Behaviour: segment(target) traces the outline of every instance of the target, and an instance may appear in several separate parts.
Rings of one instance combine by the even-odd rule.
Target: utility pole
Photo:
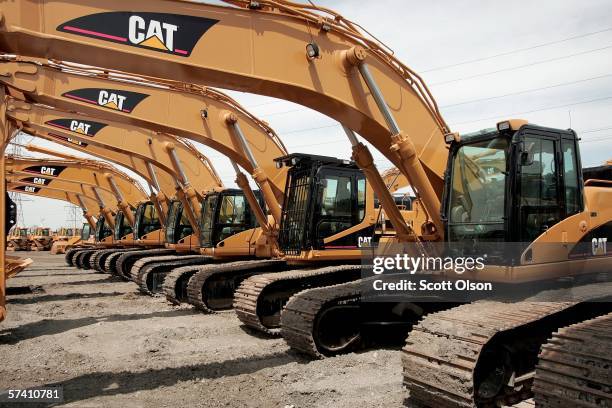
[[[79,228],[82,215],[82,210],[77,206],[72,204],[68,204],[64,207],[67,211],[67,215],[66,222],[68,226],[72,226],[74,229]]]

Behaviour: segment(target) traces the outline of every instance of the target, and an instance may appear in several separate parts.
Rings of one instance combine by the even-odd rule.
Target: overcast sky
[[[505,118],[523,118],[540,125],[562,128],[573,127],[580,135],[583,166],[599,165],[612,156],[612,3],[608,0],[571,1],[555,0],[496,2],[481,0],[445,0],[429,1],[380,0],[373,2],[349,0],[318,0],[316,4],[332,8],[360,24],[395,51],[397,57],[422,76],[430,88],[452,130],[466,132],[494,126],[496,122]],[[232,96],[273,127],[285,143],[289,151],[330,155],[346,158],[350,157],[350,146],[339,125],[330,118],[293,103],[231,91]],[[26,226],[42,224],[55,228],[65,224],[69,218],[65,203],[23,195],[22,210]],[[198,145],[211,160],[227,186],[233,186],[234,175],[228,160],[211,149]],[[376,154],[377,165],[383,170],[390,165],[380,154]],[[34,138],[36,143],[46,146],[53,145]]]

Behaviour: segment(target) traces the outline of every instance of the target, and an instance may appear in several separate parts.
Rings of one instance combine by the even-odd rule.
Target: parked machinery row
[[[134,215],[133,244],[124,245],[120,232],[101,246],[67,252],[69,260],[82,267],[92,267],[135,280],[144,292],[164,290],[172,301],[188,300],[207,312],[234,306],[243,323],[271,335],[281,334],[291,347],[314,357],[331,356],[371,343],[371,337],[393,327],[408,337],[403,351],[404,381],[412,400],[431,406],[509,405],[533,395],[544,404],[575,404],[584,399],[611,400],[609,376],[596,375],[610,362],[581,349],[610,333],[610,280],[595,280],[612,270],[612,254],[603,243],[612,236],[611,180],[582,169],[576,132],[537,126],[521,120],[502,121],[493,128],[464,135],[451,132],[424,82],[389,50],[350,21],[328,9],[282,1],[227,1],[229,7],[179,1],[119,2],[25,0],[0,6],[4,18],[0,33],[0,47],[6,54],[2,65],[3,139],[6,143],[18,128],[135,169],[163,196],[178,198],[150,202]],[[528,290],[525,299],[508,303],[486,298],[458,305],[444,301],[362,302],[361,258],[364,244],[383,250],[396,243],[437,243],[471,242],[470,252],[491,243],[522,243],[521,253],[461,277]],[[321,156],[286,153],[273,131],[230,99],[206,85],[256,93],[301,103],[342,123],[352,147],[352,162]],[[192,139],[216,149],[252,175],[260,190],[260,200],[241,174],[236,177],[244,198],[225,200],[221,186],[194,188],[189,172],[198,152],[177,159],[180,138]],[[373,162],[372,156],[355,131],[392,162],[417,194],[410,210],[396,200]],[[177,28],[172,36],[145,27],[161,21]],[[580,333],[583,346],[558,341],[566,333]],[[164,170],[177,185],[165,189],[155,180]],[[568,279],[574,280],[573,296],[562,302],[550,302],[564,296]],[[593,365],[603,368],[579,374],[578,384],[572,367]],[[102,232],[105,224],[124,225],[110,215],[97,219]],[[551,370],[549,349],[566,353]],[[611,355],[610,341],[599,343],[599,356]],[[189,225],[193,232],[176,241],[176,231]],[[452,272],[435,271],[448,280],[458,278]],[[559,391],[555,384],[565,384],[572,392]]]

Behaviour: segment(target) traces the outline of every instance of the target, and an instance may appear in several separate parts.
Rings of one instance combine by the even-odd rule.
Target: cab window
[[[561,145],[563,157],[564,192],[566,211],[566,215],[571,215],[581,211],[581,202],[580,197],[581,191],[579,185],[579,181],[577,167],[577,158],[575,146],[575,141],[563,139]]]

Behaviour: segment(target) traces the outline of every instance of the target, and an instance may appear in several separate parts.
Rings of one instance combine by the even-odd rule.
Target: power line
[[[536,112],[546,110],[556,109],[571,106],[595,102],[610,99],[612,99],[612,96],[608,97],[604,97],[562,105],[545,107],[527,111],[517,112],[490,117],[477,120],[473,120],[462,122],[453,123],[452,126],[492,119],[498,118],[504,116],[508,116]],[[279,131],[278,133],[281,138],[285,135],[307,132],[310,131],[342,126],[338,123],[327,125],[317,127],[311,127],[286,131]],[[333,143],[331,141],[327,141],[321,143],[300,145],[294,147],[300,147]],[[586,131],[582,131],[581,133],[587,133],[596,131],[594,128]],[[605,75],[608,76],[612,76],[612,75]]]
[[[576,132],[583,134],[586,133],[600,132],[598,131],[608,130],[612,129],[612,126],[608,127],[598,128],[596,128],[579,131]]]
[[[513,50],[485,57],[478,58],[464,61],[443,66],[419,71],[423,73],[431,72],[449,68],[473,63],[509,55],[517,53],[535,49],[547,46],[561,43],[576,39],[594,35],[609,31],[612,31],[612,27],[597,31],[573,36],[553,41]]]
[[[447,65],[418,71],[421,73],[427,73],[449,68],[483,61],[513,54],[543,47],[557,44],[602,33],[612,31],[612,27],[596,31],[577,35],[557,40],[517,49],[512,50],[488,56],[459,62]],[[277,100],[248,106],[245,108],[249,109],[286,102],[282,100]]]
[[[521,95],[539,91],[557,88],[601,79],[612,77],[612,74],[607,74],[603,75],[597,76],[587,78],[540,87],[528,89],[511,93],[481,98],[473,99],[461,102],[444,105],[440,105],[441,109],[464,105],[473,103],[482,102],[513,96]],[[257,115],[262,118],[281,115],[298,112],[305,112],[309,111],[305,107],[301,107],[279,112],[274,112],[269,114]]]
[[[541,87],[500,95],[470,100],[462,102],[445,105],[441,105],[440,108],[446,108],[468,104],[496,99],[530,93],[538,91],[556,88],[590,81],[605,78],[612,77],[612,73],[604,75],[593,77],[572,81]]]
[[[504,116],[509,117],[516,115],[520,115],[528,113],[532,113],[541,111],[552,110],[566,107],[579,105],[602,101],[612,99],[612,96],[608,96],[606,97],[598,98],[572,103],[561,105],[544,107],[532,110],[517,112],[510,113],[494,116],[479,119],[453,123],[452,126],[460,125],[470,123],[496,119]]]
[[[537,65],[570,58],[574,58],[573,57],[606,50],[612,48],[612,44],[608,46],[599,48],[580,52],[563,56],[557,57],[522,65],[514,67],[506,68],[474,75],[429,84],[429,87],[431,87],[472,79],[495,74],[503,72],[506,72]]]
[[[608,136],[596,139],[582,140],[581,139],[580,143],[587,143],[604,141],[608,140],[612,140],[612,135],[608,135]]]

